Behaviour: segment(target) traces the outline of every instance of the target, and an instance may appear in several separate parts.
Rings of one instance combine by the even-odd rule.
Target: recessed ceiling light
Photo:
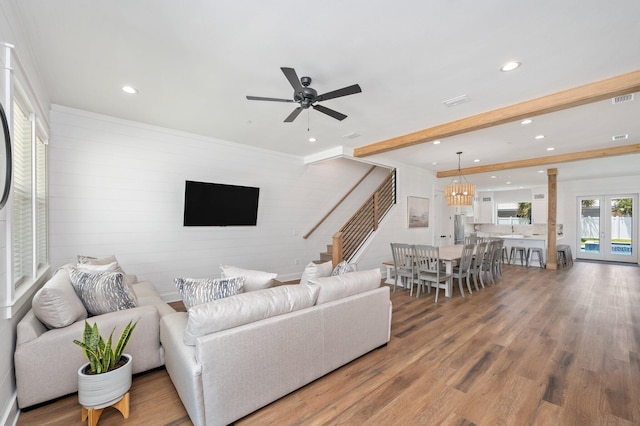
[[[498,176],[494,175],[493,175],[489,178],[494,179]]]
[[[436,145],[441,143],[441,142],[440,140],[436,140],[432,142],[434,143],[432,144]]]
[[[556,148],[552,147],[549,147],[545,149],[548,151],[552,151]]]
[[[480,159],[474,159],[474,161],[475,163],[480,162]]]
[[[137,94],[138,92],[139,91],[135,88],[131,86],[123,86],[122,89],[122,91],[128,94]]]
[[[537,173],[544,173],[544,170],[538,170]]]
[[[535,138],[537,140],[539,140],[545,138],[545,136],[541,134],[540,135],[536,135]]]
[[[520,122],[522,123],[520,124],[524,125],[532,123],[533,120],[531,119],[526,119]]]
[[[435,165],[439,164],[436,162],[432,162],[431,164],[435,166]]]
[[[504,72],[508,72],[516,69],[521,66],[521,63],[516,61],[511,61],[501,65],[503,66],[499,69]]]
[[[511,181],[507,181],[506,183],[507,185],[511,184]]]
[[[311,137],[307,140],[309,140],[309,142],[313,143],[317,141],[317,140],[315,137]]]

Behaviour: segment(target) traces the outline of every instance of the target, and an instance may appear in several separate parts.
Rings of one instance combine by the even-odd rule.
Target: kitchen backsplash
[[[486,234],[485,236],[501,235],[516,234],[529,236],[534,235],[546,235],[547,231],[547,224],[517,225],[513,225],[481,224],[472,224],[470,230],[469,227],[465,227],[466,233],[477,232],[481,237],[480,233]]]

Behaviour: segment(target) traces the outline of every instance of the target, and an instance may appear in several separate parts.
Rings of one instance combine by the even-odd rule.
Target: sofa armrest
[[[88,361],[84,358],[81,348],[73,343],[73,339],[81,340],[84,329],[84,321],[79,321],[69,326],[46,331],[36,338],[17,344],[14,356],[19,406],[22,408],[60,396],[77,391],[77,370]],[[128,322],[139,320],[125,352],[133,356],[133,372],[136,373],[160,366],[163,362],[159,338],[159,314],[155,306],[141,306],[135,308],[113,312],[88,318],[90,324],[97,323],[103,335],[108,335],[115,327],[114,340],[118,338]],[[46,369],[46,374],[41,373]]]

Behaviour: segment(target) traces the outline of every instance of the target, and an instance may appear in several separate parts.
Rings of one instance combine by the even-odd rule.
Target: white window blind
[[[13,167],[14,178],[13,217],[12,233],[13,239],[13,253],[14,285],[18,285],[33,275],[33,219],[32,196],[32,145],[33,121],[24,111],[18,102],[14,101],[13,142],[14,140]]]
[[[35,203],[36,207],[36,268],[39,269],[48,264],[48,231],[47,186],[47,146],[40,136],[36,136],[36,198]]]

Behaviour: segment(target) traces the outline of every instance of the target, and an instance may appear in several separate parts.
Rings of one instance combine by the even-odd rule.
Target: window
[[[497,223],[500,224],[514,225],[531,224],[531,202],[515,202],[511,203],[497,203]]]
[[[13,152],[14,168],[12,229],[13,283],[15,288],[26,282],[33,282],[37,276],[40,269],[48,264],[47,251],[47,175],[46,163],[47,151],[45,141],[41,131],[37,131],[35,114],[29,112],[28,103],[15,96],[13,104]]]

